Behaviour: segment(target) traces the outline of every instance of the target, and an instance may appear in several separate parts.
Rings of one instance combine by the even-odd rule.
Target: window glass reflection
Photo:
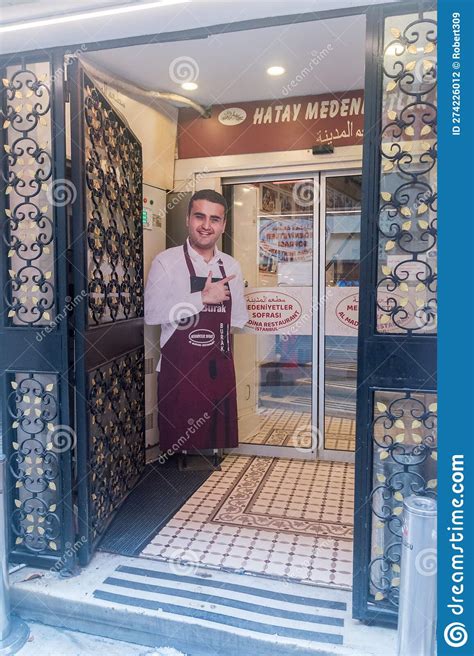
[[[325,225],[326,229],[325,262],[325,331],[324,344],[325,348],[324,395],[325,420],[324,445],[326,449],[354,451],[355,444],[358,315],[359,289],[361,181],[361,176],[339,176],[326,178],[325,197]]]

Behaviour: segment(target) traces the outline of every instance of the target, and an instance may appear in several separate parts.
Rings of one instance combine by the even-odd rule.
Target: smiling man
[[[237,410],[234,366],[232,357],[230,327],[243,327],[248,320],[241,269],[236,259],[218,250],[216,244],[225,230],[227,206],[224,196],[210,189],[197,191],[190,199],[186,220],[188,237],[184,245],[168,249],[155,257],[152,263],[145,290],[145,323],[150,324],[161,324],[161,357],[158,366],[158,415],[161,452],[166,453],[186,452],[237,447],[238,443]]]

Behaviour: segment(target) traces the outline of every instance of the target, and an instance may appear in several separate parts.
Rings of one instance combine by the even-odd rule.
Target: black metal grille
[[[420,16],[401,29],[399,18],[387,20],[384,46],[380,192],[379,211],[379,273],[377,295],[378,320],[377,327],[379,332],[402,333],[435,333],[437,313],[436,284],[437,280],[436,263],[437,219],[436,168],[437,159],[436,50],[437,35],[436,22],[432,17]]]
[[[55,317],[54,272],[54,224],[53,219],[54,205],[63,201],[57,196],[66,181],[52,180],[52,132],[50,67],[48,61],[7,67],[7,75],[2,82],[2,105],[4,136],[5,136],[2,168],[7,204],[3,238],[7,246],[9,277],[4,291],[10,325],[34,326],[47,324]]]
[[[436,476],[437,444],[436,432],[437,418],[436,395],[430,394],[387,392],[376,392],[372,427],[374,464],[373,471],[373,489],[370,496],[372,519],[371,561],[369,565],[370,589],[374,601],[398,605],[399,592],[404,498],[411,495],[436,496],[437,480]]]
[[[143,315],[143,294],[141,193],[141,149],[140,144],[120,119],[104,97],[94,86],[90,79],[85,76],[85,96],[84,100],[86,183],[87,189],[85,210],[87,214],[89,284],[89,323],[95,325]]]
[[[94,542],[100,537],[112,514],[129,490],[133,487],[145,465],[144,416],[144,349],[134,351],[92,371],[89,376],[88,400],[90,421],[89,434],[89,474],[90,538]]]

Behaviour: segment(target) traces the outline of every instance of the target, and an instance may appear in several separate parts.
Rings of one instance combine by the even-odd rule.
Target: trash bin
[[[436,580],[437,566],[436,533],[437,505],[435,500],[425,496],[410,496],[404,500],[404,511],[403,520],[400,595],[398,626],[398,656],[434,656],[436,647]]]

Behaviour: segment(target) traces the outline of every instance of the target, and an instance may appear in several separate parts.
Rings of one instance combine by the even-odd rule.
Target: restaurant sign
[[[311,334],[312,316],[312,287],[307,287],[261,288],[249,290],[245,295],[249,316],[249,320],[245,327],[245,332],[273,334],[292,334],[296,335]]]
[[[346,146],[362,144],[364,104],[363,90],[339,93],[237,103],[212,106],[210,118],[203,118],[190,108],[180,108],[178,119],[178,159],[251,153],[308,149],[318,145]]]

